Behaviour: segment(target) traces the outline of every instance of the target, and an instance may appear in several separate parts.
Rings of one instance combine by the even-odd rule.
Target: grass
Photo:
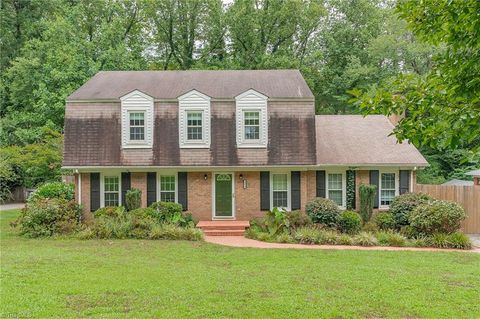
[[[8,225],[19,211],[1,211],[0,215],[1,231],[1,299],[0,318],[213,318],[260,318],[264,317],[287,318],[298,317],[313,318],[475,318],[480,312],[480,255],[472,253],[432,252],[335,251],[313,250],[267,250],[223,247],[202,242],[126,240],[27,239],[16,236]]]

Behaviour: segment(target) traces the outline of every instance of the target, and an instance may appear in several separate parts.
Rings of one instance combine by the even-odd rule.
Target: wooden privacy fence
[[[414,184],[414,192],[422,192],[428,194],[437,199],[454,201],[458,203],[465,209],[467,216],[466,220],[462,224],[462,229],[465,233],[476,234],[480,233],[480,186],[454,186],[438,185],[418,184]]]

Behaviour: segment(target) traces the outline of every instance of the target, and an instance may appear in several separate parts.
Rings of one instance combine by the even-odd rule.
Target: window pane
[[[187,139],[190,140],[201,140],[202,138],[202,127],[188,127],[187,130]]]
[[[381,180],[381,188],[384,189],[395,189],[395,173],[382,173]]]
[[[144,127],[130,127],[130,140],[144,140]]]
[[[175,191],[175,176],[162,176],[161,175],[160,180],[161,191]]]
[[[276,207],[286,207],[288,206],[288,202],[287,198],[288,196],[288,192],[286,191],[273,191],[273,206]]]
[[[329,190],[328,197],[329,195],[329,199],[333,200],[337,205],[342,206],[343,204],[343,197],[342,190]]]
[[[118,193],[105,193],[105,206],[118,206],[119,204],[119,200]]]
[[[273,180],[272,186],[274,191],[286,191],[288,190],[288,186],[287,182],[288,176],[287,174],[273,174],[272,180]]]
[[[382,190],[381,195],[381,205],[390,205],[393,200],[395,196],[395,190]]]
[[[187,115],[187,140],[202,140],[202,112],[188,112]]]
[[[175,202],[175,192],[161,192],[160,200],[164,202]]]
[[[260,113],[258,112],[244,112],[244,138],[247,140],[258,140],[259,138],[260,124],[259,119],[260,121]]]
[[[130,113],[130,125],[137,126],[143,126],[144,124],[144,113]]]
[[[106,192],[118,192],[119,188],[119,178],[117,177],[105,177],[104,182],[104,187]]]
[[[342,190],[342,174],[328,174],[328,189],[341,190]]]

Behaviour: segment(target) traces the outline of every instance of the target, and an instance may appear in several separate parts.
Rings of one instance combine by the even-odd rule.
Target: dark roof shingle
[[[224,71],[102,71],[98,73],[67,98],[68,101],[81,100],[100,100],[117,99],[136,89],[157,99],[174,99],[194,89],[214,98],[222,98],[231,99],[249,89],[253,89],[271,98],[306,98],[313,99],[313,95],[307,84],[298,70],[226,70]]]

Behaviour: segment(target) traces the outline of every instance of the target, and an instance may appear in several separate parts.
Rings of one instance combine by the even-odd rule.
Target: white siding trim
[[[153,148],[153,111],[154,105],[153,98],[135,89],[134,91],[120,98],[121,102],[122,143],[122,148]],[[129,112],[143,112],[145,115],[145,141],[130,141]]]
[[[211,132],[210,120],[211,114],[210,97],[202,93],[195,90],[193,90],[177,98],[178,99],[179,105],[179,148],[210,148],[210,130]],[[191,141],[187,140],[187,111],[202,111],[202,140],[196,141]]]
[[[236,142],[238,148],[266,148],[268,143],[268,113],[267,111],[268,97],[252,89],[250,89],[236,97]],[[259,140],[245,140],[244,135],[244,111],[258,111],[260,114],[260,131]]]

